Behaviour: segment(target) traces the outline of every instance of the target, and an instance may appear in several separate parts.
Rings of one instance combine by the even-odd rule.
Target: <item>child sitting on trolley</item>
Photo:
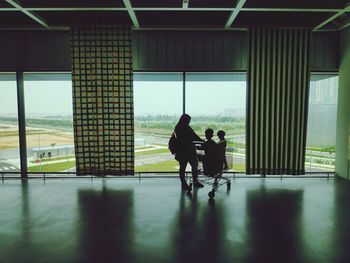
[[[203,165],[204,173],[210,176],[214,176],[217,173],[219,173],[223,171],[224,167],[228,166],[227,165],[225,155],[226,146],[225,145],[223,149],[223,144],[218,144],[212,139],[214,134],[214,133],[213,129],[209,128],[205,131],[205,133],[206,141],[203,143],[202,148],[204,151],[204,160]]]
[[[226,152],[227,142],[225,138],[225,131],[221,130],[220,129],[217,133],[218,139],[219,137],[219,142],[217,143],[217,147],[222,151],[223,155],[223,160],[222,158],[223,166],[223,170],[227,170],[228,168],[228,166],[226,156]]]

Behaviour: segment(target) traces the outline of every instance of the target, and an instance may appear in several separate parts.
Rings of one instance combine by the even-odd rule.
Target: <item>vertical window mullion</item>
[[[187,113],[186,112],[186,92],[185,94],[186,90],[186,72],[183,72],[183,81],[182,79],[183,83],[183,114]]]
[[[26,136],[25,111],[24,89],[24,83],[23,72],[16,72],[17,97],[18,115],[19,139],[20,153],[21,175],[22,179],[27,177],[27,157]]]

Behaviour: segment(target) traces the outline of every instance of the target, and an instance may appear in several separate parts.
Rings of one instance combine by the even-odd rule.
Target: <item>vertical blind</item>
[[[134,140],[133,117],[132,55],[131,40],[131,27],[92,26],[90,27],[76,27],[71,29],[71,54],[73,89],[73,104],[74,134],[76,162],[77,175],[121,175],[132,174],[134,169]]]
[[[308,107],[310,39],[311,33],[308,29],[257,28],[253,28],[248,30],[249,46],[248,72],[246,145],[247,149],[246,158],[246,174],[305,174],[305,156]]]

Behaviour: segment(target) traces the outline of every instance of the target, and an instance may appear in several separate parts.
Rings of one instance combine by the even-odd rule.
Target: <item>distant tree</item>
[[[327,153],[331,154],[335,153],[335,146],[330,146],[326,148],[324,148],[324,151],[329,152]]]

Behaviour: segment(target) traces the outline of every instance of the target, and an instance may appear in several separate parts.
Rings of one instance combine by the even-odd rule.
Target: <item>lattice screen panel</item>
[[[76,167],[78,175],[121,175],[134,174],[134,135],[133,112],[133,89],[132,82],[133,73],[132,68],[131,27],[126,27],[100,26],[96,27],[77,27],[71,29],[71,54],[73,89],[74,134],[75,142]]]

